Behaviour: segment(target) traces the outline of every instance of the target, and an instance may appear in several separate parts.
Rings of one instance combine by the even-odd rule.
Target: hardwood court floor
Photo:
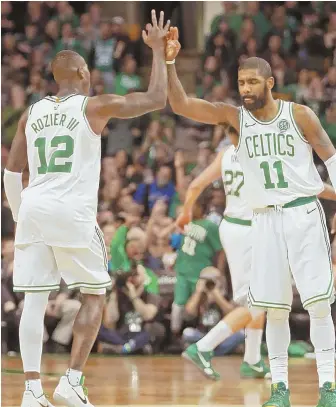
[[[202,376],[194,366],[180,357],[148,357],[109,357],[91,356],[85,370],[86,378],[86,384],[89,390],[90,401],[96,406],[113,407],[130,406],[154,407],[162,405],[169,405],[175,407],[189,407],[197,405],[223,407],[260,407],[269,394],[269,382],[261,380],[239,379],[240,357],[215,358],[214,365],[222,375],[222,380],[218,382],[212,382]],[[290,377],[292,397],[292,407],[315,407],[317,403],[317,378],[314,360],[297,359],[290,361]],[[3,358],[2,363],[2,406],[12,407],[20,405],[22,395],[24,378],[21,369],[21,361],[17,358]],[[67,367],[67,358],[60,356],[46,355],[43,359],[43,382],[46,393],[52,395],[58,381],[58,376],[64,373]]]

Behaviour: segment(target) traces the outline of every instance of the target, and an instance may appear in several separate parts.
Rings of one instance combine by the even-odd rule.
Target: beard
[[[254,96],[245,97],[245,98],[253,100],[250,102],[245,102],[244,97],[241,97],[241,100],[242,104],[247,110],[252,111],[258,110],[262,108],[266,105],[267,97],[267,88],[265,85],[264,91],[262,95],[258,97]]]

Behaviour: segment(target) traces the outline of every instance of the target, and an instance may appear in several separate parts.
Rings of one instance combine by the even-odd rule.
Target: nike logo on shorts
[[[246,128],[254,126],[256,123],[250,124],[245,123],[245,126]]]
[[[74,389],[73,387],[72,389],[81,401],[85,404],[87,404],[87,399],[85,398],[83,399]]]
[[[309,214],[316,210],[318,208],[315,208],[309,211],[307,209],[307,214]]]

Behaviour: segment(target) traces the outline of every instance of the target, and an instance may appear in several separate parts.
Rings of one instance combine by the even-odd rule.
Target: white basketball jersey
[[[244,196],[252,208],[261,208],[270,205],[282,205],[301,197],[307,197],[317,195],[323,190],[323,184],[313,161],[312,148],[300,132],[294,120],[293,111],[293,103],[279,100],[279,111],[275,118],[267,123],[258,120],[247,110],[243,107],[240,108],[240,134],[239,143],[236,152],[245,176]]]
[[[226,206],[224,214],[232,218],[247,220],[251,220],[253,215],[252,209],[248,207],[247,203],[242,196],[242,192],[245,187],[244,184],[244,175],[241,167],[237,159],[234,146],[232,145],[223,153],[221,169],[223,182],[226,196]]]
[[[85,109],[88,98],[81,95],[71,95],[62,98],[52,97],[47,97],[36,103],[30,109],[26,126],[27,152],[30,177],[28,187],[22,192],[22,202],[20,207],[16,237],[16,244],[23,244],[41,241],[49,245],[65,247],[87,247],[92,240],[96,223],[97,203],[97,197],[99,184],[101,152],[101,140],[99,136],[94,134],[89,125],[85,115]]]

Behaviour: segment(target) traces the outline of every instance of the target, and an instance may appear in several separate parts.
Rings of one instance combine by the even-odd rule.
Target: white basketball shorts
[[[82,292],[102,294],[106,291],[106,287],[111,286],[111,279],[108,273],[108,260],[103,235],[97,226],[95,232],[92,242],[88,248],[77,248],[49,246],[42,242],[20,245],[15,246],[13,279],[14,281],[14,291],[32,292],[58,290],[60,286],[60,280],[63,278],[69,289],[80,288]]]
[[[245,221],[246,225],[234,223],[234,219],[230,218],[226,219],[225,216],[220,225],[220,230],[219,228],[221,242],[225,251],[230,270],[233,293],[233,299],[238,303],[246,306],[251,266],[252,244],[251,239],[252,227],[247,224],[251,222]]]
[[[260,211],[256,211],[252,223],[252,264],[249,293],[248,297],[249,305],[266,308],[276,308],[290,310],[292,302],[292,275],[301,297],[302,304],[306,308],[313,303],[324,300],[334,302],[334,292],[330,245],[324,212],[321,203],[317,200],[304,205],[288,208],[266,208]]]

